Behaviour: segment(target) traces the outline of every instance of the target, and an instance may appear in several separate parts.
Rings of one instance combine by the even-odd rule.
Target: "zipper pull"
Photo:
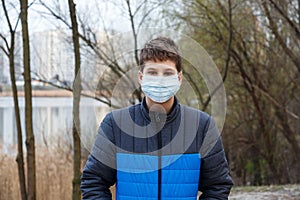
[[[160,122],[161,121],[158,113],[155,113],[155,116],[156,122]]]

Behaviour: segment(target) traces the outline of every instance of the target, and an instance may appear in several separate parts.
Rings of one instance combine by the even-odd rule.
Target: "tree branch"
[[[63,17],[57,14],[48,6],[41,0],[38,1],[41,3],[42,7],[43,6],[55,17],[65,24],[69,29],[72,29],[72,26],[65,20],[67,19],[61,18]]]
[[[130,20],[132,31],[134,42],[134,49],[136,64],[139,65],[138,51],[137,46],[137,34],[135,28],[134,17],[131,10],[130,0],[126,0],[128,11],[128,15],[129,13]]]
[[[300,32],[296,24],[285,14],[282,10],[273,0],[269,0],[269,1],[278,12],[288,23],[294,31],[296,35],[297,38],[300,39]],[[300,8],[297,9],[300,10]]]
[[[56,88],[72,92],[73,94],[73,89],[71,87],[65,86],[60,85],[40,78],[36,78],[33,80],[35,80],[42,83],[47,84]],[[85,93],[83,90],[81,93],[81,96],[87,97],[93,99],[94,99],[109,106],[113,108],[121,108],[117,106],[116,105],[112,105],[111,102],[107,101],[104,100],[96,96],[94,96],[88,93]]]
[[[271,16],[270,12],[267,5],[265,1],[262,1],[262,5],[263,7],[270,24],[270,28],[273,33],[277,39],[280,45],[283,49],[284,51],[287,55],[292,61],[297,68],[300,73],[300,61],[299,57],[294,54],[291,50],[292,49],[289,49],[284,40],[280,35],[278,31],[277,25],[276,24],[273,20]]]
[[[8,42],[6,38],[7,37],[4,37],[0,32],[0,37],[2,38],[5,43],[7,49],[9,52],[10,48]]]
[[[213,91],[206,101],[203,106],[203,110],[205,111],[207,107],[210,102],[212,97],[223,84],[226,80],[228,72],[231,56],[231,52],[233,36],[233,32],[232,17],[232,7],[231,0],[228,0],[228,7],[229,11],[228,15],[229,31],[229,35],[227,49],[227,55],[224,68],[224,72],[223,76],[222,81]]]
[[[2,1],[2,5],[5,15],[9,28],[10,32],[14,31],[13,30],[12,27],[8,14],[5,3],[5,0],[0,0]]]
[[[9,54],[3,46],[1,44],[0,49],[2,49],[3,52],[8,56],[9,56]]]

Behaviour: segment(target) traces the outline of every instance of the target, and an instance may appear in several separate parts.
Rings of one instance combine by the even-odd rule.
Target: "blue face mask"
[[[161,103],[165,102],[175,95],[179,89],[180,87],[179,79],[177,73],[176,75],[163,77],[165,76],[155,76],[143,75],[142,84],[141,83],[141,88],[145,95],[155,102]]]

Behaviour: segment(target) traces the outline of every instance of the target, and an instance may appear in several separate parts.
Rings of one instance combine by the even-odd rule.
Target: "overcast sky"
[[[131,28],[128,18],[126,5],[124,0],[113,0],[115,1],[107,0],[75,0],[76,5],[77,13],[80,17],[85,19],[87,22],[92,24],[94,28],[103,29],[103,21],[107,29],[114,29],[118,31],[129,31]],[[46,14],[47,10],[40,4],[39,0],[29,0],[29,4],[33,3],[30,7],[28,11],[28,16],[29,32],[35,32],[57,28],[59,26],[62,28],[66,28],[66,26],[60,23],[51,16]],[[18,16],[19,8],[19,4],[18,0],[5,0],[6,5],[12,25],[14,25]],[[68,7],[67,0],[44,0],[50,7],[55,8],[55,3],[53,2],[59,1],[61,6],[61,11],[65,16],[69,17]],[[1,26],[0,31],[3,33],[8,32],[6,21],[2,8],[1,7],[0,12],[0,20]],[[136,2],[140,1],[131,1],[132,8],[134,12]],[[17,30],[21,30],[20,22]]]
[[[124,12],[125,10],[123,9],[121,4],[113,3],[104,0],[98,1],[100,0],[88,0],[82,1],[78,0],[74,2],[78,5],[76,7],[78,14],[82,17],[88,19],[88,23],[92,23],[96,28],[103,29],[103,24],[101,18],[101,16],[107,28],[111,29],[115,29],[119,31],[123,31],[130,30],[130,26],[129,21],[125,19]],[[30,31],[33,32],[41,31],[45,30],[54,29],[61,25],[62,28],[66,28],[66,26],[58,22],[58,20],[54,20],[52,16],[45,14],[46,10],[44,7],[39,4],[39,1],[35,1],[35,2],[31,7],[29,11],[29,23]],[[68,12],[67,1],[61,1],[62,8],[62,12],[68,16]],[[56,4],[51,4],[52,0],[45,1],[51,6],[53,6]]]

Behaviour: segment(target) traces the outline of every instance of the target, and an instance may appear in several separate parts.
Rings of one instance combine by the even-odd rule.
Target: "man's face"
[[[182,72],[180,72],[178,73],[176,66],[174,62],[169,60],[165,60],[167,61],[158,61],[160,62],[149,61],[145,62],[145,66],[144,67],[143,72],[139,72],[138,75],[139,83],[142,84],[143,75],[152,76],[162,76],[164,77],[173,76],[177,74],[178,74],[178,78],[181,85],[182,79]]]

